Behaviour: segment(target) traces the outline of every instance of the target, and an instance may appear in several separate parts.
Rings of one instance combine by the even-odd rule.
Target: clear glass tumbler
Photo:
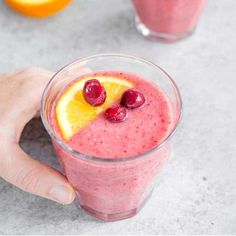
[[[172,42],[184,38],[193,33],[198,21],[203,8],[207,0],[132,0],[134,6],[136,11],[136,18],[135,16],[136,26],[137,30],[144,36],[148,38],[168,42]]]
[[[134,216],[141,208],[151,194],[155,183],[155,178],[159,173],[169,155],[169,140],[179,123],[181,115],[181,99],[179,91],[175,83],[166,72],[156,65],[144,59],[132,56],[116,54],[101,54],[80,59],[65,67],[55,74],[47,86],[42,97],[41,112],[42,120],[47,131],[50,135],[59,160],[66,176],[75,189],[77,195],[76,200],[76,204],[94,217],[107,221],[114,221]],[[173,110],[173,123],[165,139],[161,144],[141,155],[134,156],[130,158],[111,159],[99,158],[85,155],[74,150],[63,141],[57,133],[53,125],[52,118],[52,113],[53,105],[58,94],[65,86],[80,75],[88,71],[81,68],[89,68],[91,72],[108,71],[122,71],[137,74],[141,77],[154,83],[168,96]]]

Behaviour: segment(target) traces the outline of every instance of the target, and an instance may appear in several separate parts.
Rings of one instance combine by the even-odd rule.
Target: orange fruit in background
[[[11,8],[20,13],[24,15],[37,18],[41,18],[50,16],[56,13],[66,7],[72,0],[5,0],[5,3],[11,7]]]

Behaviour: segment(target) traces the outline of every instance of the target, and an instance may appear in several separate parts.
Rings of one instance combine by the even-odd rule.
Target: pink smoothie
[[[151,149],[161,143],[165,137],[168,131],[171,122],[170,109],[165,96],[162,91],[152,84],[142,79],[135,75],[114,73],[108,73],[108,75],[119,77],[122,79],[127,79],[134,84],[135,88],[142,92],[146,99],[146,104],[141,108],[128,111],[128,117],[124,122],[118,123],[113,123],[107,120],[104,114],[102,114],[95,120],[86,127],[71,138],[68,143],[73,149],[90,156],[100,157],[112,159],[132,157],[143,153]]]
[[[202,9],[205,4],[207,0],[133,0],[134,5],[138,16],[141,22],[151,31],[156,32],[173,35],[182,35],[193,30],[197,23]]]
[[[128,217],[135,214],[140,208],[151,192],[155,177],[159,172],[168,156],[168,145],[164,145],[161,149],[157,149],[150,151],[160,144],[167,136],[172,125],[172,109],[169,100],[162,90],[155,85],[133,74],[117,72],[107,72],[102,75],[119,77],[128,80],[134,84],[134,87],[144,94],[146,102],[143,107],[133,110],[128,110],[128,117],[124,122],[118,123],[113,123],[107,120],[104,114],[100,114],[97,118],[72,137],[67,143],[72,148],[82,154],[78,157],[70,153],[63,150],[60,146],[55,143],[55,147],[60,159],[61,164],[67,177],[76,189],[79,203],[82,208],[99,218],[105,220],[114,220]],[[83,158],[83,154],[97,158],[96,160],[91,160],[87,158]],[[142,155],[144,156],[133,159],[136,155]],[[57,126],[55,118],[53,122]],[[103,161],[108,158],[110,161]],[[127,161],[118,161],[122,159]]]

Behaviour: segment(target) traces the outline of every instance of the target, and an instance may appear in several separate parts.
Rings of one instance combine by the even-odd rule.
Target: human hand
[[[19,140],[23,129],[27,122],[37,115],[40,108],[40,100],[45,86],[52,76],[51,72],[38,68],[32,68],[23,71],[4,74],[0,75],[0,157],[0,177],[25,191],[50,199],[63,204],[69,204],[74,200],[75,194],[73,189],[62,174],[52,168],[33,159],[22,150],[19,145]]]

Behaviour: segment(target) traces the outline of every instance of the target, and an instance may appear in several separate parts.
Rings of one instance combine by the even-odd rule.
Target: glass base
[[[117,221],[133,217],[134,216],[141,210],[151,196],[153,191],[151,191],[151,192],[145,199],[140,206],[134,209],[128,210],[127,211],[110,214],[106,214],[102,212],[97,211],[87,206],[83,205],[80,204],[78,199],[75,200],[75,204],[78,208],[83,210],[88,214],[100,220],[107,222]]]
[[[194,28],[189,31],[179,34],[172,34],[159,32],[153,31],[148,28],[143,24],[137,15],[135,17],[135,24],[138,31],[140,33],[146,38],[153,40],[170,43],[173,42],[183,39],[191,35],[195,30],[195,28]]]

